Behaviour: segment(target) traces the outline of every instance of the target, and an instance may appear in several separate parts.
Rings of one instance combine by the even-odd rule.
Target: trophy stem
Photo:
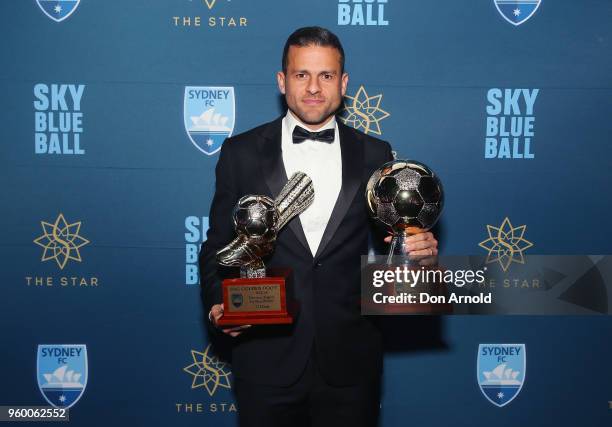
[[[403,249],[405,245],[406,238],[412,235],[405,230],[398,232],[394,233],[390,246],[387,261],[387,265],[391,265],[393,262],[393,257],[399,257],[406,258],[406,256]]]
[[[397,245],[398,238],[397,234],[394,234],[391,241],[387,260],[387,265],[391,265],[392,263],[393,257],[395,254],[395,249]]]

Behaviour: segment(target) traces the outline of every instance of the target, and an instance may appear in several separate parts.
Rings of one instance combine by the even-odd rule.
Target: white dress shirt
[[[340,191],[342,182],[342,171],[341,152],[338,129],[335,116],[331,117],[328,122],[317,131],[328,129],[335,129],[335,137],[333,143],[328,143],[320,141],[306,140],[299,144],[293,144],[292,134],[296,124],[307,130],[312,131],[308,126],[302,123],[289,110],[283,120],[282,131],[282,156],[288,179],[294,172],[301,171],[308,175],[312,180],[314,188],[314,201],[299,217],[310,249],[314,257],[316,253]]]

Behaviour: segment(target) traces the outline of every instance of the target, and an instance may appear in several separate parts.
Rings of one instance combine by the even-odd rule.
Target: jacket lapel
[[[258,138],[258,155],[261,160],[262,170],[262,174],[273,198],[279,194],[288,180],[282,157],[281,143],[282,133],[282,116],[264,128],[262,132],[262,138]],[[312,255],[302,227],[299,216],[290,220],[287,226],[310,255]]]
[[[328,246],[352,202],[361,183],[362,174],[364,162],[364,152],[362,140],[351,135],[349,128],[338,120],[337,124],[339,131],[342,162],[342,183],[340,192],[318,248],[315,258],[320,257]]]

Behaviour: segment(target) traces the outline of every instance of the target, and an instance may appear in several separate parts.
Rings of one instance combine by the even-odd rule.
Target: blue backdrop
[[[75,383],[80,398],[71,408],[72,425],[236,425],[231,370],[207,344],[194,260],[206,229],[218,154],[214,145],[200,150],[190,140],[185,87],[232,88],[235,111],[228,98],[201,106],[199,112],[216,109],[199,122],[203,128],[239,133],[284,114],[275,81],[285,38],[298,26],[321,25],[334,31],[343,41],[350,81],[343,118],[355,113],[368,119],[351,123],[361,130],[389,141],[399,157],[421,160],[438,172],[445,186],[446,206],[437,234],[444,254],[486,254],[478,244],[488,238],[487,225],[501,227],[506,217],[513,228],[525,225],[524,238],[533,244],[527,254],[610,254],[610,136],[612,132],[612,2],[605,0],[506,1],[318,0],[305,1],[189,0],[107,2],[91,0],[22,0],[2,3],[1,118],[2,219],[0,313],[3,376],[0,405],[45,405],[45,382]],[[389,319],[381,425],[609,425],[612,420],[611,320],[607,317],[448,316]],[[521,393],[509,404],[498,409],[479,390],[475,366],[480,343],[525,343],[527,356]],[[87,357],[70,374],[39,368],[38,345],[51,349],[63,344],[86,345]]]

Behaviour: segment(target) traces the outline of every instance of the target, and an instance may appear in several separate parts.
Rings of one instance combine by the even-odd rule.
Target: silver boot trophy
[[[308,208],[314,200],[314,189],[311,179],[302,172],[295,172],[275,199],[261,195],[248,195],[240,198],[233,211],[233,222],[238,237],[217,252],[217,262],[224,266],[240,268],[240,278],[222,280],[224,314],[218,323],[222,325],[265,324],[292,323],[292,317],[287,311],[286,286],[291,274],[289,269],[277,269],[272,272],[272,277],[267,277],[263,258],[272,253],[278,232],[292,219]]]

